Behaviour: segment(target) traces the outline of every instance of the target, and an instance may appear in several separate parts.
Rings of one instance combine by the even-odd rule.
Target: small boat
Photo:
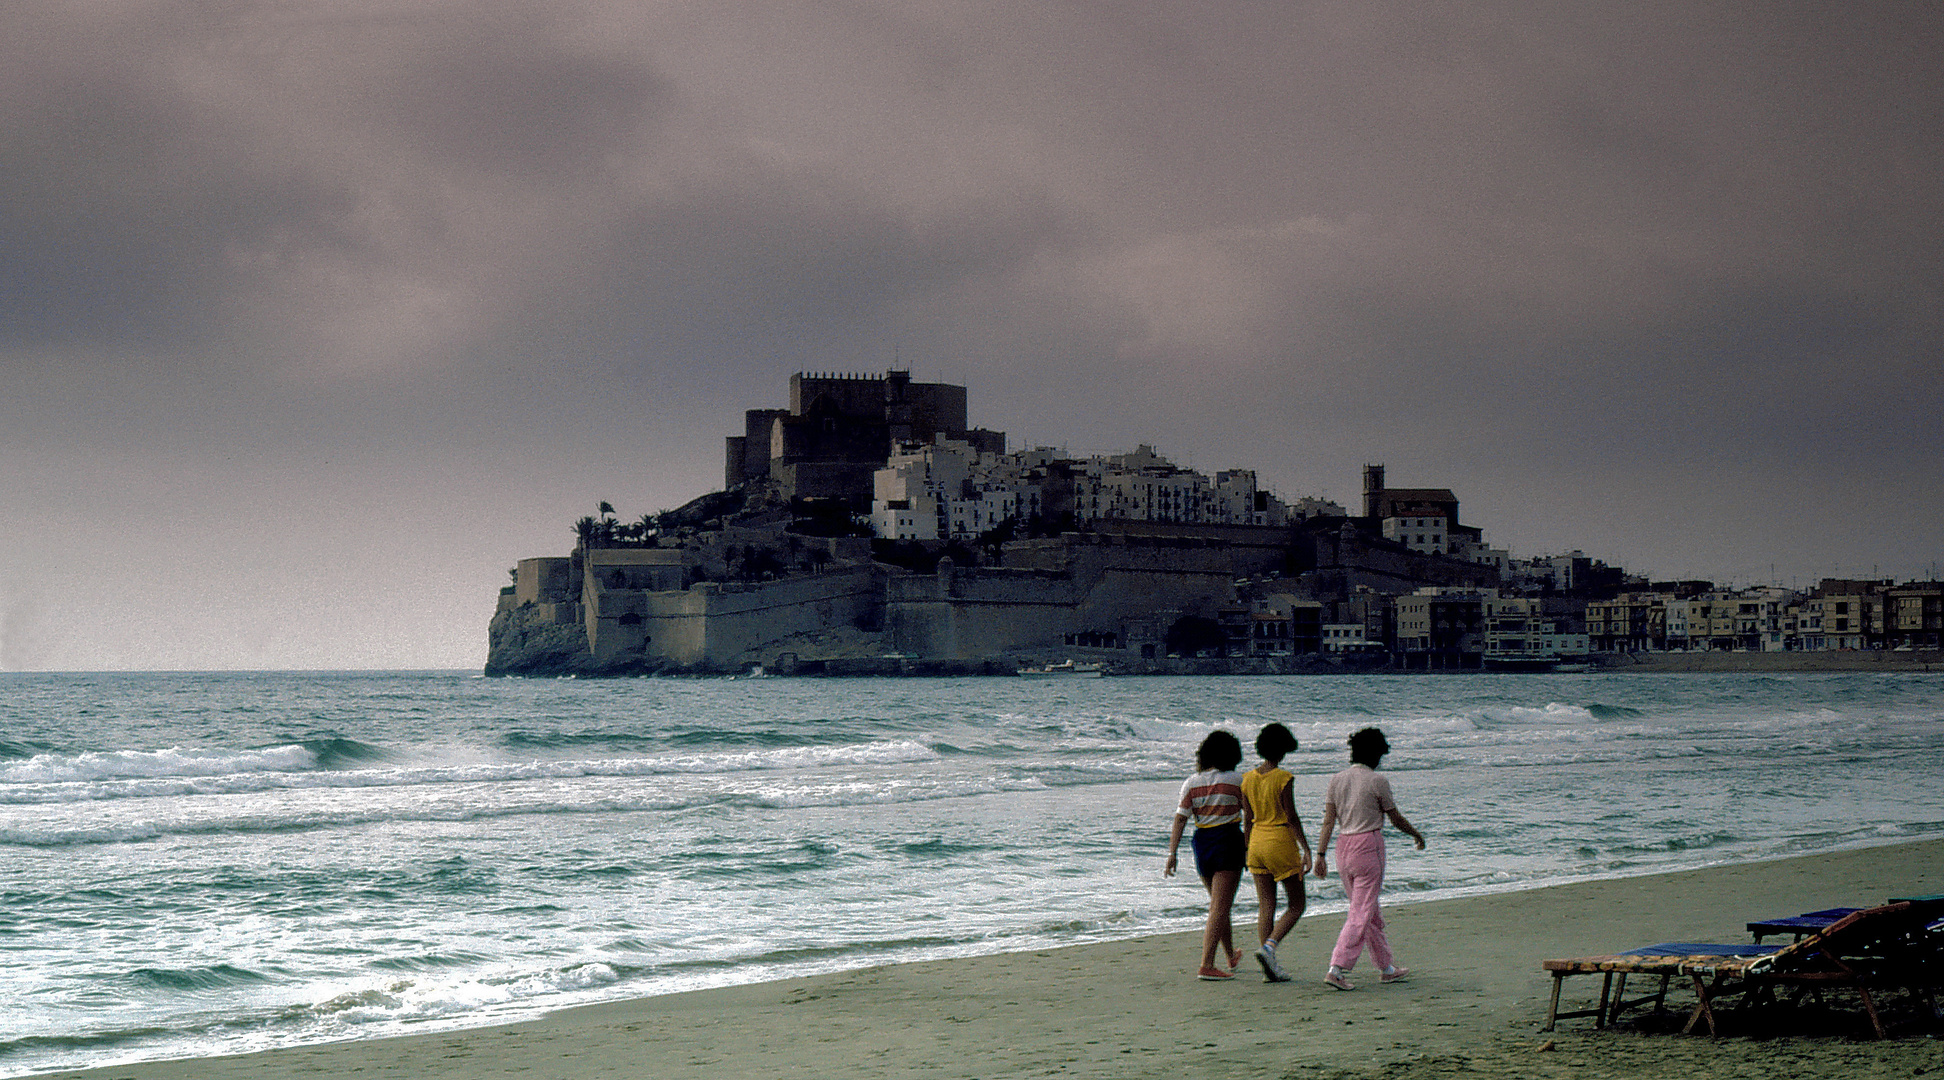
[[[1098,678],[1104,674],[1104,665],[1100,663],[1077,663],[1070,659],[1060,663],[1050,663],[1036,667],[1024,667],[1017,669],[1016,674],[1022,677],[1035,678]]]

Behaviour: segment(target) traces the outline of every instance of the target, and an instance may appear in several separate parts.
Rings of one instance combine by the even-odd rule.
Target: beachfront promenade
[[[1394,895],[1385,904],[1393,945],[1416,973],[1408,983],[1339,993],[1317,981],[1342,916],[1308,918],[1284,946],[1283,959],[1298,981],[1269,985],[1244,975],[1228,985],[1196,982],[1192,974],[1199,932],[1042,951],[887,967],[587,1007],[520,1024],[218,1059],[132,1065],[50,1075],[98,1080],[271,1080],[314,1076],[440,1080],[481,1077],[582,1078],[1160,1076],[1195,1078],[1282,1077],[1488,1078],[1717,1077],[1906,1077],[1944,1070],[1944,1045],[1922,1035],[1867,1042],[1862,1018],[1807,1036],[1720,1039],[1594,1030],[1590,1021],[1563,1021],[1556,1033],[1541,1033],[1550,983],[1539,961],[1673,940],[1743,940],[1748,919],[1944,890],[1944,841],[1925,842],[1411,905]]]

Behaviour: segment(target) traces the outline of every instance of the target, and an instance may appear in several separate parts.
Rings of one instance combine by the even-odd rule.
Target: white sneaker
[[[1280,982],[1291,981],[1291,977],[1284,972],[1277,959],[1273,943],[1266,943],[1257,950],[1255,955],[1265,974],[1265,982]]]

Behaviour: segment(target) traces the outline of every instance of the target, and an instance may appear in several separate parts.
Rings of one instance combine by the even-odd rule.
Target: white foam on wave
[[[30,784],[69,783],[130,778],[181,777],[207,777],[260,772],[299,772],[316,768],[318,758],[311,750],[297,744],[258,750],[236,751],[175,747],[151,751],[86,752],[74,755],[41,754],[25,760],[0,764],[0,784]]]
[[[723,774],[754,771],[799,771],[841,767],[897,765],[938,759],[938,754],[921,742],[902,740],[849,745],[616,758],[479,763],[315,771],[315,755],[299,745],[246,754],[186,754],[175,751],[81,756],[148,758],[145,772],[126,765],[118,773],[88,766],[48,767],[14,776],[0,770],[0,806],[88,802],[125,798],[256,793],[275,790],[396,787],[580,778]],[[271,762],[285,763],[284,771],[267,767]]]
[[[423,785],[393,785],[390,791],[342,792],[327,786],[283,789],[258,800],[220,798],[175,804],[168,815],[159,815],[147,804],[130,800],[71,805],[54,814],[42,807],[0,811],[0,845],[51,847],[149,841],[166,836],[236,835],[346,828],[382,823],[389,824],[486,821],[536,815],[595,815],[663,812],[731,805],[783,809],[880,805],[931,801],[1046,789],[1050,785],[1035,775],[872,770],[808,772],[782,779],[743,779],[737,772],[714,776],[705,783],[635,783],[648,777],[604,774],[566,778],[570,782],[490,783],[458,784],[428,791]]]
[[[1118,754],[1114,755],[1091,755],[1034,762],[1020,766],[1042,775],[1057,774],[1073,777],[1076,781],[1095,782],[1115,780],[1174,778],[1188,767],[1177,755],[1146,754]]]
[[[1549,702],[1540,709],[1527,706],[1513,706],[1502,710],[1506,719],[1526,723],[1557,723],[1563,721],[1590,723],[1596,719],[1591,710],[1585,707],[1557,702]]]
[[[534,1001],[551,1000],[612,985],[622,978],[606,963],[590,962],[559,969],[521,975],[478,976],[448,981],[432,979],[395,979],[382,985],[344,989],[317,1003],[286,1010],[285,1019],[305,1018],[331,1026],[411,1023],[489,1012]]]
[[[786,790],[770,791],[745,797],[745,801],[762,806],[789,809],[922,802],[996,794],[1044,790],[1049,785],[1035,777],[1002,778],[979,776],[964,776],[956,778],[932,779],[919,783],[885,783],[877,781],[855,781],[827,784],[796,783]]]

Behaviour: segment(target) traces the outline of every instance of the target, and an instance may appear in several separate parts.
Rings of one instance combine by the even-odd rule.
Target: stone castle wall
[[[595,589],[586,597],[586,623],[589,652],[599,666],[715,670],[736,664],[738,657],[791,635],[811,633],[832,625],[874,623],[882,617],[883,588],[879,569],[863,565],[762,583],[698,583],[686,589],[664,591]]]
[[[541,603],[570,600],[572,585],[571,573],[572,559],[565,557],[540,557],[520,560],[516,565],[512,597],[515,603]]]
[[[887,584],[886,621],[894,649],[924,657],[964,659],[1011,651],[1058,647],[1072,634],[1110,634],[1120,641],[1152,636],[1181,615],[1212,617],[1221,607],[1235,602],[1233,561],[1223,558],[1220,548],[1194,543],[1084,543],[1073,545],[1057,542],[1039,545],[1032,554],[1038,562],[1065,563],[1065,569],[1022,567],[960,569],[943,559],[936,574],[893,577]]]
[[[1011,542],[1003,546],[1003,567],[966,568],[943,559],[934,574],[914,574],[867,561],[866,543],[779,538],[767,530],[723,529],[697,549],[597,548],[572,558],[522,560],[495,618],[488,670],[522,670],[521,655],[534,657],[531,669],[603,673],[664,670],[721,671],[771,659],[763,651],[799,653],[800,642],[840,627],[873,637],[881,628],[883,648],[930,662],[955,663],[1084,645],[1136,656],[1162,643],[1168,628],[1184,615],[1215,619],[1237,603],[1236,579],[1286,575],[1292,596],[1364,583],[1384,593],[1427,578],[1469,585],[1497,577],[1490,569],[1371,544],[1348,530],[1123,522],[1088,533]],[[755,584],[718,581],[733,569],[727,559],[752,548],[776,552],[797,573]],[[806,573],[810,548],[820,546],[829,566],[821,573]]]

